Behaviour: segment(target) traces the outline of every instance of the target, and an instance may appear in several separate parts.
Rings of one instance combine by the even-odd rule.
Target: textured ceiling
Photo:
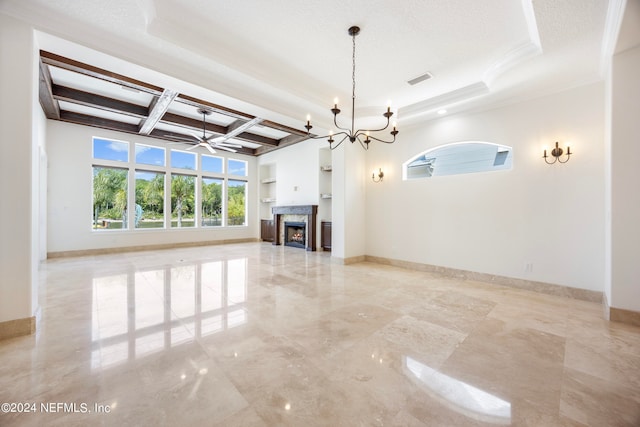
[[[351,92],[351,40],[346,30],[353,24],[363,29],[356,39],[356,111],[360,117],[380,116],[388,99],[397,113],[400,126],[435,117],[437,109],[446,108],[452,112],[518,100],[601,79],[603,41],[606,37],[607,20],[623,0],[395,0],[308,0],[245,0],[236,2],[217,0],[83,0],[2,0],[0,10],[30,22],[42,33],[39,37],[41,48],[162,86],[187,86],[195,97],[219,96],[217,102],[301,129],[305,115],[309,112],[319,126],[330,127],[330,108],[336,96],[345,108]],[[406,82],[428,71],[434,77],[412,87]]]

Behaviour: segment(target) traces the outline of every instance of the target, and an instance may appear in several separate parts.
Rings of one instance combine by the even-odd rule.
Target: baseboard
[[[366,260],[366,256],[359,256],[344,258],[334,257],[332,256],[331,260],[335,263],[343,265],[355,264],[356,263],[363,262]]]
[[[608,302],[607,294],[605,293],[603,293],[603,300],[602,305],[604,313],[603,314],[604,319],[608,321],[610,320],[610,308]]]
[[[609,320],[623,323],[636,326],[640,326],[640,312],[612,307],[609,307]]]
[[[26,318],[10,320],[8,321],[0,322],[0,340],[29,335],[35,333],[36,325],[36,316]]]
[[[445,276],[454,277],[458,279],[466,279],[498,284],[504,286],[533,291],[546,294],[565,297],[592,302],[602,303],[603,293],[595,291],[587,290],[542,282],[514,278],[484,273],[475,272],[427,264],[405,261],[367,255],[366,254],[365,261],[389,265],[421,271],[441,274]]]
[[[113,254],[128,252],[135,252],[153,250],[158,250],[184,248],[217,245],[239,243],[259,242],[261,239],[253,238],[246,238],[242,239],[229,239],[210,241],[173,243],[122,247],[67,251],[47,252],[47,259],[85,256]]]

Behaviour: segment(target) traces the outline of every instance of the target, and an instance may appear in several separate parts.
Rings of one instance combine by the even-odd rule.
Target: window
[[[228,159],[228,172],[230,175],[243,176],[247,176],[247,162],[233,159]]]
[[[202,209],[202,226],[206,227],[222,225],[222,197],[223,179],[206,178],[202,178],[202,201],[201,205]]]
[[[177,168],[195,170],[196,168],[196,157],[195,153],[191,153],[183,151],[171,150],[171,168]]]
[[[128,156],[129,152],[129,144],[125,142],[94,138],[93,143],[93,157],[96,159],[109,160],[127,162],[129,158]]]
[[[223,160],[221,157],[206,155],[201,156],[202,167],[202,171],[206,172],[219,173],[223,173]]]
[[[186,227],[195,227],[195,211],[194,207],[195,201],[195,176],[173,174],[171,177],[171,226],[179,228]]]
[[[233,226],[244,225],[246,224],[246,181],[228,180],[227,216],[227,225]]]
[[[134,216],[134,224],[135,228],[164,228],[164,203],[165,181],[165,174],[161,173],[142,171],[136,171],[135,175],[136,183],[136,210]]]
[[[153,165],[158,166],[165,166],[165,151],[163,148],[150,146],[141,144],[135,144],[135,162],[139,164]]]
[[[93,167],[93,230],[120,229],[127,229],[127,204],[128,182],[128,171],[123,169],[104,167]]]
[[[430,149],[415,156],[403,164],[403,180],[420,178],[482,172],[512,169],[512,147],[487,142],[475,141],[467,141],[447,144]]]
[[[92,168],[92,229],[97,232],[105,230],[131,230],[183,228],[205,228],[212,229],[230,226],[247,226],[248,220],[247,184],[250,180],[247,161],[220,156],[166,148],[159,146],[111,140],[94,136],[92,140],[93,155]]]

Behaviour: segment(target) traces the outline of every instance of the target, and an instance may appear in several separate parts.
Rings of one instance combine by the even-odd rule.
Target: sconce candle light
[[[372,174],[372,180],[377,183],[378,182],[382,181],[384,174],[380,167],[377,173],[374,171]],[[377,180],[376,178],[377,176]]]
[[[544,150],[543,158],[547,164],[553,164],[557,162],[562,163],[567,163],[572,153],[570,151],[570,147],[567,145],[566,158],[564,161],[560,159],[564,152],[562,148],[559,147],[559,143],[555,141],[555,148],[552,149],[550,153],[553,158],[553,162],[548,160],[549,156],[547,154],[547,149]]]

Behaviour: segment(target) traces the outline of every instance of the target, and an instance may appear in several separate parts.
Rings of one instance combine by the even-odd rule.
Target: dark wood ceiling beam
[[[209,110],[213,112],[221,114],[239,119],[248,120],[255,118],[255,116],[222,106],[200,99],[189,96],[184,94],[180,94],[176,101],[181,102],[185,104],[190,105],[196,108],[201,108]]]
[[[60,118],[60,111],[58,102],[54,99],[52,91],[52,81],[48,67],[41,61],[39,61],[39,101],[47,118],[56,120]]]
[[[117,131],[136,134],[138,133],[138,128],[137,124],[131,124],[109,119],[86,115],[84,114],[66,111],[61,111],[60,120],[65,122],[83,125]]]
[[[255,149],[254,149],[247,147],[242,147],[238,148],[233,148],[236,152],[238,154],[243,154],[248,155],[255,156]],[[213,147],[218,153],[222,153],[227,151],[219,149],[221,148]],[[205,154],[207,154],[206,151]]]
[[[139,134],[148,135],[154,128],[167,111],[170,105],[179,93],[177,91],[169,89],[165,89],[160,97],[154,97],[154,100],[149,108],[148,116],[140,125]]]
[[[227,126],[227,131],[225,135],[225,140],[233,138],[257,143],[258,135],[244,131],[260,124],[264,120],[257,117],[248,121],[244,120],[236,120]],[[277,144],[277,141],[273,139],[265,137],[260,137],[261,139],[260,143],[263,144],[273,145]]]
[[[290,135],[279,140],[277,146],[272,146],[264,145],[255,149],[255,155],[258,156],[274,150],[286,147],[303,141],[310,138],[306,134],[304,135]]]
[[[91,107],[135,117],[140,118],[145,118],[148,112],[146,107],[95,94],[90,93],[67,87],[54,84],[52,88],[53,97],[57,100],[64,101],[89,107]]]
[[[202,121],[194,119],[171,113],[166,113],[161,120],[162,123],[183,127],[191,130],[192,132],[197,130],[200,134],[202,131]],[[239,134],[232,138],[258,144],[265,145],[277,146],[278,140],[271,138],[246,132]],[[206,128],[207,132],[211,132],[220,135],[224,135],[230,132],[230,126],[227,127],[206,122]],[[245,120],[241,120],[242,124],[246,122]]]
[[[264,120],[261,124],[261,125],[284,132],[294,135],[303,136],[307,136],[307,132],[305,131],[300,130],[284,125],[270,121],[266,120]]]
[[[278,145],[278,140],[260,135],[245,132],[237,135],[232,138],[263,145],[276,146]]]
[[[196,98],[181,94],[180,94],[176,101],[190,105],[197,108],[205,108],[217,113],[233,117],[237,119],[248,120],[255,118],[254,116],[234,110]],[[265,127],[296,135],[307,135],[306,131],[296,129],[291,127],[267,120],[263,120],[260,124]]]
[[[247,147],[241,147],[241,148],[234,149],[238,152],[236,153],[243,154],[253,156],[255,156],[255,149]]]
[[[164,123],[181,127],[187,128],[192,131],[198,130],[198,134],[202,132],[202,120],[199,120],[167,112],[160,121]],[[226,134],[226,127],[210,123],[206,123],[206,130],[218,134]]]
[[[190,137],[184,134],[168,131],[157,129],[155,129],[147,136],[160,139],[187,144],[191,142],[186,140]],[[197,141],[193,138],[194,145]]]
[[[227,126],[227,133],[230,133],[235,130],[243,126],[247,123],[247,120],[242,119],[238,119],[231,123]]]
[[[40,57],[43,63],[53,66],[110,82],[116,84],[159,96],[163,93],[163,88],[113,72],[96,67],[49,52],[41,50]]]
[[[127,133],[132,134],[138,134],[138,126],[135,124],[124,123],[109,119],[95,117],[83,114],[66,111],[61,111],[61,115],[60,120],[65,122]],[[147,136],[155,138],[187,145],[195,145],[182,140],[186,135],[155,129]],[[236,149],[237,153],[255,156],[255,150],[247,147]]]
[[[202,121],[167,112],[168,106],[171,102],[179,102],[198,108],[203,108],[236,119],[229,127],[206,122],[206,131],[219,135],[228,135],[248,120],[256,119],[253,115],[182,94],[167,93],[165,89],[145,82],[45,51],[40,51],[41,61],[39,97],[47,118],[57,119],[73,123],[135,134],[141,133],[160,139],[171,141],[186,135],[154,129],[159,122],[187,129],[190,133],[202,131]],[[163,102],[156,101],[149,106],[137,105],[104,96],[53,84],[49,67],[55,67],[112,83],[123,87],[137,90],[152,95]],[[246,130],[232,138],[261,145],[257,150],[244,147],[237,152],[244,154],[258,155],[308,139],[308,132],[263,119],[261,126],[287,133],[286,137],[278,139],[262,136]],[[143,119],[140,125],[128,123],[60,110],[59,100]]]

